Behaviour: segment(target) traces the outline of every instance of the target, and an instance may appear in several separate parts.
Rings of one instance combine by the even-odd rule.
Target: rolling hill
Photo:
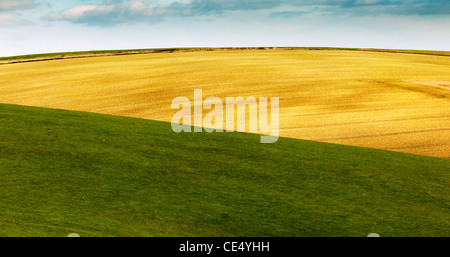
[[[75,232],[87,236],[362,236],[377,232],[382,236],[450,236],[450,92],[450,56],[448,52],[373,49],[299,48],[270,48],[218,49],[202,48],[198,49],[147,49],[46,54],[0,58],[0,105],[0,236],[65,236]],[[169,122],[176,111],[170,108],[174,97],[185,96],[192,100],[196,88],[202,89],[204,97],[280,97],[280,138],[276,144],[260,144],[260,135],[248,133],[174,133]]]
[[[193,99],[194,88],[202,88],[204,97],[215,96],[222,99],[226,97],[280,97],[280,135],[285,137],[367,147],[446,158],[450,158],[450,92],[448,88],[450,81],[450,60],[448,52],[364,49],[296,48],[264,48],[260,49],[171,49],[50,54],[32,56],[4,58],[4,62],[16,61],[20,62],[0,66],[0,103],[6,103],[109,114],[163,121],[170,121],[175,111],[169,107],[174,97],[183,96]],[[35,62],[45,58],[58,60]],[[93,55],[98,57],[86,58],[73,58]],[[22,62],[31,58],[31,62]]]
[[[387,236],[449,236],[450,160],[388,151],[286,138],[282,138],[275,144],[259,144],[259,135],[243,133],[174,133],[167,122],[72,111],[0,104],[0,236],[63,236],[75,232],[83,236],[365,236],[372,232]]]

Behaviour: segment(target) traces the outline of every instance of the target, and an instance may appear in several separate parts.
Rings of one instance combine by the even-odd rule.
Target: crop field
[[[67,59],[0,65],[0,103],[25,105],[127,116],[169,122],[176,111],[169,108],[174,97],[185,96],[192,100],[194,89],[199,88],[203,90],[203,98],[214,96],[224,99],[228,97],[280,97],[280,136],[349,145],[369,147],[444,158],[450,158],[450,95],[447,85],[450,80],[450,57],[444,54],[436,55],[406,52],[402,53],[376,51],[283,49],[253,50],[229,50],[159,53]]]
[[[269,49],[197,49],[116,51],[48,54],[6,58],[0,68],[0,236],[63,236],[75,232],[84,237],[95,236],[361,236],[376,232],[384,236],[448,236],[450,224],[449,204],[450,136],[450,58],[446,52],[430,52],[342,49]],[[194,89],[202,89],[203,97],[280,97],[280,138],[276,144],[260,144],[260,135],[250,133],[173,133],[170,122],[177,110],[171,110],[172,99],[183,95],[194,102]]]

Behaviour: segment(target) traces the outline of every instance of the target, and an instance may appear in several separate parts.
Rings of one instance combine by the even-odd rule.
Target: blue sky
[[[68,0],[64,1],[42,0],[0,0],[0,56],[67,51],[175,47],[220,47],[243,46],[314,46],[444,50],[450,50],[450,0],[306,0],[113,0]]]

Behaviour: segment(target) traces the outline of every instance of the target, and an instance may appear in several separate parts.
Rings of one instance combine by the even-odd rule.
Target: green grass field
[[[63,236],[75,232],[83,236],[365,236],[373,232],[385,236],[450,236],[450,160],[372,149],[282,138],[275,144],[259,144],[259,135],[242,133],[173,133],[169,123],[132,118],[68,111],[0,104],[0,236]]]

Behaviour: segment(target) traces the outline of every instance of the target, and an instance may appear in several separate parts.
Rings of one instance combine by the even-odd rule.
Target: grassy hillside
[[[259,144],[259,135],[239,133],[173,133],[168,123],[141,119],[0,104],[0,236],[65,236],[72,231],[85,236],[365,236],[372,231],[385,236],[450,236],[450,160],[370,149],[282,138],[275,144]]]

